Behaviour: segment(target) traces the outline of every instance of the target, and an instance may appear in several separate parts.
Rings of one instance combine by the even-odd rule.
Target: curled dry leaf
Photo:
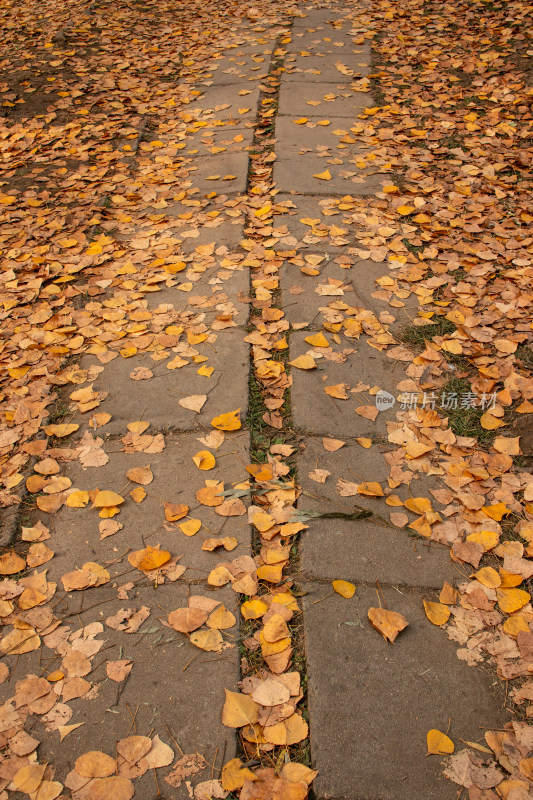
[[[401,631],[407,627],[409,623],[404,616],[400,613],[381,608],[370,608],[368,611],[368,617],[373,627],[381,633],[384,638],[391,642],[393,642]]]

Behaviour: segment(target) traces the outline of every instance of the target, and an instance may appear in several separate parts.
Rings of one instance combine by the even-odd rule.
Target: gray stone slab
[[[198,119],[207,120],[228,120],[232,119],[236,121],[255,120],[259,94],[259,89],[247,80],[237,83],[210,86],[204,89],[202,95],[197,99],[192,100],[184,109],[184,113]]]
[[[249,287],[249,273],[243,269],[230,271],[222,268],[215,267],[203,273],[196,273],[192,268],[182,273],[183,277],[182,282],[176,281],[176,287],[167,288],[163,285],[159,292],[150,292],[147,297],[149,308],[154,308],[162,304],[170,304],[178,312],[192,309],[187,300],[195,298],[201,303],[200,311],[206,314],[206,323],[211,323],[217,315],[231,313],[233,321],[239,326],[245,325],[249,315],[248,293]],[[193,282],[193,289],[189,292],[180,291],[177,287],[184,282]]]
[[[306,30],[321,30],[325,29],[331,33],[337,30],[334,26],[343,23],[351,25],[351,22],[346,21],[346,11],[332,8],[330,9],[326,8],[324,9],[301,9],[302,15],[294,18],[293,27],[293,31]]]
[[[285,157],[277,159],[274,164],[273,176],[276,187],[280,192],[286,192],[317,196],[346,195],[366,196],[373,195],[382,189],[387,180],[386,176],[360,169],[350,163],[340,165],[330,164],[331,158],[322,158],[314,154],[302,155],[297,154],[292,158]],[[313,176],[322,173],[327,169],[333,177],[329,180],[318,179]]]
[[[126,359],[119,356],[107,365],[94,382],[94,389],[110,393],[97,410],[110,413],[113,419],[106,425],[106,434],[125,433],[127,422],[144,419],[150,422],[155,430],[192,430],[209,425],[211,418],[226,411],[241,407],[244,419],[247,409],[249,360],[248,346],[243,340],[242,331],[221,331],[214,343],[203,342],[195,346],[199,354],[207,356],[209,360],[197,365],[191,359],[188,365],[175,369],[168,369],[166,364],[176,357],[170,349],[168,360],[154,362],[147,353],[141,353]],[[186,396],[207,394],[208,398],[199,414],[181,407],[178,401]],[[136,367],[146,367],[152,370],[154,377],[148,380],[132,380],[129,375]],[[215,367],[211,377],[200,376],[197,371],[202,365]],[[98,361],[89,355],[81,361],[83,369]]]
[[[307,83],[292,81],[287,83],[282,83],[279,95],[279,116],[290,115],[305,116],[311,118],[329,118],[333,116],[355,120],[364,108],[373,106],[371,95],[354,91],[350,87],[337,82],[329,83],[312,81]]]
[[[325,83],[335,82],[349,84],[354,78],[359,79],[368,73],[368,67],[364,62],[359,66],[359,55],[352,53],[344,52],[339,48],[340,52],[338,56],[330,54],[301,56],[301,55],[288,56],[285,63],[285,70],[284,79],[288,82],[308,82],[315,81]],[[343,74],[336,65],[337,62],[348,68],[348,74]]]
[[[330,157],[343,160],[346,164],[348,169],[354,169],[347,159],[356,155],[363,154],[367,151],[359,147],[354,143],[346,144],[341,141],[349,132],[349,124],[346,118],[327,116],[328,125],[320,125],[316,118],[311,119],[305,124],[298,124],[299,115],[278,116],[276,123],[277,153],[280,158],[289,157],[294,157],[298,154],[307,156],[309,150],[322,156],[327,152]]]
[[[457,785],[442,776],[442,759],[437,756],[426,757],[426,733],[433,728],[446,731],[451,718],[450,736],[460,750],[460,739],[478,741],[483,730],[502,727],[504,720],[502,690],[495,687],[491,673],[482,669],[473,669],[457,658],[455,645],[447,639],[445,632],[432,625],[424,615],[421,596],[383,588],[384,601],[389,609],[403,613],[410,623],[393,644],[386,642],[367,620],[368,608],[380,606],[374,588],[359,587],[350,601],[334,595],[318,605],[312,603],[328,593],[328,586],[310,583],[305,587],[309,593],[303,598],[311,726],[311,750],[314,767],[320,772],[312,785],[318,800],[457,800]]]
[[[182,556],[180,564],[187,568],[182,580],[205,581],[210,570],[220,561],[248,553],[250,545],[249,527],[245,517],[226,518],[216,514],[213,508],[203,506],[196,500],[195,492],[212,479],[225,482],[226,489],[248,476],[243,465],[249,463],[249,442],[247,432],[227,434],[226,440],[218,451],[211,451],[217,460],[214,468],[208,471],[199,470],[191,458],[198,452],[208,448],[197,440],[205,433],[201,431],[196,434],[186,434],[165,437],[165,449],[158,454],[142,452],[123,453],[121,440],[108,440],[103,447],[110,457],[108,463],[98,468],[83,468],[78,461],[67,464],[64,472],[75,488],[88,491],[105,489],[119,493],[126,500],[114,520],[122,524],[123,528],[111,536],[100,539],[98,510],[89,505],[82,509],[72,509],[65,506],[53,516],[41,512],[44,523],[54,532],[50,544],[56,555],[47,565],[48,579],[59,582],[62,575],[92,560],[102,565],[111,564],[109,570],[112,577],[130,571],[119,583],[139,579],[142,573],[131,568],[126,558],[116,560],[123,553],[159,544],[174,556]],[[175,525],[165,530],[164,502],[189,505],[189,517],[202,520],[203,526],[194,536],[187,536]],[[147,495],[141,503],[135,503],[128,493],[137,486],[126,477],[126,470],[149,465],[155,478],[145,489]],[[220,533],[237,538],[239,544],[232,554],[222,550],[212,552],[201,550],[202,542]]]
[[[317,361],[317,369],[310,370],[292,369],[293,385],[291,391],[293,418],[296,429],[312,433],[340,438],[350,437],[383,435],[386,421],[394,418],[394,410],[380,411],[375,423],[354,413],[357,406],[372,405],[373,399],[370,395],[350,394],[348,400],[336,400],[325,393],[324,386],[346,383],[351,389],[361,381],[371,387],[376,386],[397,396],[396,385],[404,376],[403,367],[367,345],[364,340],[349,340],[343,337],[341,345],[334,345],[334,351],[340,353],[347,348],[352,348],[356,351],[349,354],[344,362],[338,363],[322,358]],[[304,339],[310,333],[296,332],[290,336],[290,360],[313,349]],[[316,348],[315,359],[321,348]]]
[[[292,323],[306,322],[312,327],[321,328],[323,320],[321,309],[329,299],[318,294],[315,290],[319,284],[327,282],[329,278],[343,282],[345,302],[355,305],[362,305],[375,313],[386,312],[388,316],[392,310],[387,301],[374,298],[370,295],[378,288],[375,284],[375,280],[388,272],[386,264],[380,264],[370,261],[356,261],[350,268],[343,268],[334,261],[335,253],[331,259],[325,260],[319,265],[320,275],[315,277],[303,274],[298,266],[285,262],[281,270],[281,278],[282,306],[288,320]]]
[[[184,635],[162,625],[169,611],[187,605],[188,588],[182,584],[142,587],[130,591],[128,600],[116,600],[116,594],[106,586],[84,593],[86,607],[112,593],[115,599],[81,615],[68,619],[73,631],[90,622],[100,621],[124,608],[150,607],[152,613],[139,630],[156,630],[148,634],[126,634],[107,627],[96,638],[105,641],[106,651],[91,660],[96,669],[85,678],[96,684],[98,693],[94,700],[78,699],[68,702],[74,712],[69,723],[83,723],[60,744],[57,732],[40,737],[39,760],[53,763],[56,780],[64,780],[78,757],[91,750],[100,750],[115,758],[117,741],[132,734],[158,736],[175,751],[174,763],[182,756],[171,735],[185,754],[199,752],[209,763],[206,769],[191,777],[192,785],[211,778],[213,761],[217,759],[215,775],[220,767],[224,751],[226,760],[233,758],[237,749],[234,731],[221,724],[220,713],[213,713],[213,709],[222,708],[225,688],[235,690],[239,675],[239,655],[237,646],[220,654],[203,652],[192,645]],[[134,661],[133,668],[125,684],[117,684],[106,677],[106,661],[129,657]],[[163,778],[172,771],[170,767],[156,769],[161,796],[178,800],[190,800],[185,784],[173,789]],[[158,793],[152,769],[134,781],[135,797],[152,798]],[[221,600],[231,609],[233,591],[210,592],[202,587],[194,587],[192,592]],[[50,671],[59,666],[59,660],[52,663],[45,660],[54,652],[44,648],[42,665],[37,664],[33,672],[42,675],[44,663]],[[81,596],[79,591],[67,608],[79,608]],[[224,638],[231,642],[236,632],[229,629]]]
[[[210,65],[211,79],[215,85],[220,85],[243,82],[243,80],[256,79],[259,75],[266,74],[268,71],[273,50],[272,46],[266,46],[263,42],[251,45],[229,49],[225,49],[224,53],[214,65]]]
[[[188,135],[186,140],[187,146],[179,152],[186,157],[193,155],[209,157],[213,162],[220,153],[217,148],[225,148],[225,153],[241,152],[252,143],[253,135],[253,124],[242,121],[227,120],[229,124],[213,124]]]
[[[198,189],[201,196],[213,193],[224,194],[244,193],[246,191],[249,159],[247,152],[238,153],[223,153],[213,158],[199,158],[186,165],[187,177],[191,180],[194,187]]]
[[[298,455],[298,480],[304,490],[298,504],[299,508],[326,513],[334,511],[352,513],[357,505],[367,508],[377,515],[376,520],[310,519],[301,543],[300,567],[306,579],[334,580],[339,577],[358,582],[373,583],[427,587],[440,590],[445,580],[453,584],[459,576],[451,562],[448,548],[422,538],[414,532],[385,526],[380,520],[389,521],[389,512],[401,510],[387,506],[384,498],[372,498],[360,496],[342,497],[338,491],[338,481],[342,480],[359,484],[362,480],[379,481],[386,491],[389,469],[382,452],[390,448],[376,443],[366,451],[354,440],[347,439],[345,446],[331,454],[324,449],[321,439],[307,437],[302,443],[304,448]],[[413,482],[411,490],[415,496],[429,496],[436,511],[439,506],[428,493],[428,486]],[[330,474],[323,485],[308,476],[317,468],[328,470]],[[407,487],[401,486],[393,491],[405,501],[409,498]],[[411,522],[418,516],[408,512]]]

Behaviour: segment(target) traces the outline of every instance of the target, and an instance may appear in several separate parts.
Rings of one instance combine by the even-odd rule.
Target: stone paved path
[[[191,207],[178,201],[165,210],[188,270],[146,296],[148,308],[160,316],[160,344],[171,347],[176,314],[200,309],[207,323],[231,320],[201,343],[187,343],[178,355],[192,359],[193,366],[173,370],[144,353],[116,360],[94,376],[93,389],[109,394],[98,410],[113,415],[100,437],[109,462],[94,472],[74,462],[63,471],[76,487],[123,490],[125,469],[150,463],[156,477],[144,502],[121,512],[122,531],[100,541],[93,519],[89,524],[65,507],[51,519],[55,553],[46,578],[59,583],[64,573],[92,560],[110,565],[111,583],[84,593],[65,593],[62,609],[81,625],[101,622],[125,608],[149,608],[152,616],[125,642],[122,634],[105,627],[106,648],[113,648],[114,658],[131,658],[136,665],[126,685],[106,681],[102,670],[99,693],[92,703],[76,699],[71,722],[85,721],[58,748],[57,733],[44,738],[41,757],[66,768],[88,748],[110,752],[129,729],[175,739],[184,753],[200,752],[212,766],[213,774],[238,751],[235,733],[220,723],[224,688],[235,689],[239,678],[239,647],[205,655],[164,624],[169,611],[184,604],[189,594],[210,595],[204,579],[220,557],[200,549],[197,538],[180,537],[160,525],[160,501],[189,502],[200,483],[192,460],[213,416],[248,405],[249,348],[245,341],[249,311],[249,271],[243,263],[244,218],[225,215],[224,201],[243,202],[261,82],[273,53],[274,32],[256,33],[251,22],[234,49],[222,53],[210,78],[194,87],[201,94],[186,108],[190,119],[203,122],[188,142],[176,181],[193,182],[205,211],[198,237],[188,237],[187,214]],[[445,730],[452,717],[457,738],[476,741],[485,728],[501,726],[501,700],[491,674],[457,660],[454,644],[424,618],[421,598],[433,599],[445,580],[454,583],[460,577],[446,550],[369,521],[313,520],[302,539],[296,579],[306,593],[303,599],[304,648],[307,661],[311,757],[319,774],[314,784],[316,800],[453,800],[457,787],[443,779],[439,759],[425,757],[425,736],[430,727]],[[390,306],[372,295],[376,279],[388,274],[387,265],[357,257],[355,234],[338,200],[349,210],[351,198],[374,195],[389,180],[364,160],[357,136],[357,120],[374,102],[358,83],[371,73],[369,46],[354,43],[354,32],[342,8],[307,10],[304,4],[287,43],[275,125],[275,164],[276,202],[287,211],[274,217],[274,248],[286,258],[281,273],[281,306],[291,324],[290,359],[310,350],[304,338],[335,316],[334,302],[370,309],[378,320],[390,316]],[[350,346],[335,344],[312,371],[292,370],[292,420],[301,444],[297,457],[298,479],[305,491],[298,508],[325,511],[338,506],[337,478],[387,481],[386,422],[394,418],[393,410],[380,413],[374,424],[353,412],[361,397],[343,403],[324,394],[323,385],[363,382],[392,392],[403,375],[403,366],[367,344],[365,334]],[[124,582],[123,552],[157,544],[180,555],[186,580],[159,585],[133,585],[118,598],[117,585]],[[205,476],[238,483],[250,458],[249,432],[244,428],[217,452],[217,468]],[[386,604],[409,618],[409,631],[391,647],[366,622],[367,607],[378,605],[377,585]],[[165,437],[162,452],[123,453],[121,442],[129,422],[149,421],[148,435]],[[251,553],[250,528],[238,517],[220,521],[219,531],[239,541],[233,557]],[[150,220],[135,216],[123,237],[125,247],[157,233]],[[324,598],[336,578],[353,581],[359,589],[350,604],[338,596]],[[206,392],[209,397],[198,415],[179,404],[179,399]],[[136,783],[136,796],[149,799],[154,793],[153,777],[149,772]],[[347,443],[339,452],[327,453],[322,446],[323,436],[339,438]],[[307,478],[317,466],[332,473],[324,486]],[[188,789],[164,786],[163,797],[188,798]],[[84,356],[80,368],[93,370],[101,365],[97,354]],[[167,149],[179,144],[173,133],[153,135]],[[195,368],[206,359],[215,372],[209,383]],[[218,595],[234,613],[238,604],[230,588]],[[149,366],[153,379],[131,381],[132,371]],[[216,263],[202,264],[202,247],[213,245]],[[320,263],[319,275],[301,273],[301,266]],[[368,437],[377,445],[365,451],[355,438]],[[209,524],[200,506],[193,514]],[[366,504],[380,513],[381,506],[371,500]],[[329,181],[313,176],[329,171]],[[86,416],[73,419],[85,428]]]
[[[451,717],[465,740],[477,740],[480,725],[499,725],[501,704],[490,674],[472,669],[456,658],[455,647],[438,629],[427,625],[421,599],[434,599],[446,579],[453,584],[459,576],[445,548],[412,539],[404,532],[382,527],[370,521],[332,520],[312,521],[301,543],[300,578],[307,591],[303,604],[313,764],[320,772],[313,786],[318,798],[369,800],[453,800],[457,788],[441,776],[437,760],[425,757],[425,735],[432,728],[446,730]],[[388,265],[362,260],[354,254],[357,241],[347,215],[334,208],[334,216],[326,215],[331,198],[373,194],[391,179],[357,166],[359,151],[356,134],[349,131],[373,99],[352,89],[353,82],[369,74],[372,55],[367,45],[354,46],[350,23],[330,12],[313,11],[295,23],[280,92],[280,105],[276,125],[276,181],[280,199],[293,202],[292,214],[276,217],[275,226],[283,234],[278,245],[296,251],[281,271],[282,306],[291,321],[321,331],[332,300],[369,309],[378,316],[388,306],[372,297],[376,279],[388,274]],[[362,336],[342,363],[323,358],[315,371],[293,370],[292,411],[296,431],[304,438],[297,471],[302,488],[325,499],[300,498],[299,507],[325,512],[338,507],[337,479],[386,481],[389,469],[384,459],[387,421],[394,417],[394,411],[381,412],[374,423],[354,414],[355,402],[338,402],[323,391],[323,385],[366,383],[392,392],[403,376],[403,366],[367,345]],[[379,604],[375,588],[379,584],[387,607],[404,614],[410,624],[407,635],[390,645],[368,628],[366,610]],[[352,606],[338,596],[317,602],[329,593],[330,582],[341,577],[359,586]],[[311,254],[323,257],[318,278],[301,275],[300,267]],[[292,359],[308,351],[306,332],[293,332],[290,341]],[[347,442],[338,452],[326,453],[321,442],[323,435]],[[332,473],[323,486],[306,477],[317,466]],[[363,450],[354,439],[369,436],[378,446]],[[332,176],[328,182],[312,177],[328,168]],[[365,498],[366,505],[381,514],[384,507]],[[327,286],[340,288],[338,296],[327,296]],[[339,62],[349,69],[345,76],[335,68]],[[343,232],[323,235],[334,224]],[[293,124],[307,116],[307,125]]]

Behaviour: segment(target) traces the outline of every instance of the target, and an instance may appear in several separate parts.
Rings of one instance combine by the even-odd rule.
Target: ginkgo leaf
[[[238,728],[247,725],[253,725],[258,720],[258,706],[251,696],[231,691],[225,689],[225,693],[226,697],[222,713],[222,722],[226,727]]]
[[[424,610],[429,621],[438,626],[445,624],[448,620],[451,613],[449,607],[441,603],[433,602],[423,599]]]
[[[368,617],[373,627],[381,633],[385,639],[393,642],[401,631],[407,627],[409,623],[404,616],[400,613],[381,608],[370,608],[368,611]]]
[[[451,739],[445,734],[435,729],[431,729],[427,734],[427,755],[433,754],[442,755],[453,754],[455,748]]]
[[[321,180],[325,180],[328,181],[332,179],[331,173],[330,173],[329,169],[327,169],[321,173],[313,174],[313,177]]]
[[[344,580],[339,579],[332,582],[332,586],[335,592],[339,594],[343,597],[347,599],[351,598],[355,593],[356,589],[355,585],[349,582]]]

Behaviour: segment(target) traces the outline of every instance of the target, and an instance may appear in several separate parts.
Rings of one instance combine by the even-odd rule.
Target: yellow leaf
[[[492,531],[478,531],[470,534],[466,537],[466,542],[474,542],[480,544],[486,552],[495,547],[499,542],[499,533]]]
[[[218,430],[229,431],[239,430],[241,427],[241,421],[239,417],[240,408],[234,411],[228,412],[213,418],[211,421],[211,425]]]
[[[501,577],[495,569],[491,567],[485,567],[477,571],[475,574],[476,579],[484,586],[494,589],[499,587],[501,584]]]
[[[187,515],[189,511],[189,507],[184,504],[176,504],[164,502],[165,515],[165,519],[169,522],[173,522],[177,521],[181,519]]]
[[[268,606],[258,598],[253,599],[245,602],[241,605],[241,614],[245,620],[252,619],[260,619],[268,610]]]
[[[308,119],[309,118],[302,117],[294,121],[293,119],[293,123],[295,124],[300,125],[307,123]]]
[[[0,575],[10,575],[18,573],[25,569],[26,565],[26,560],[13,551],[0,556]]]
[[[159,568],[170,560],[171,555],[168,551],[162,550],[157,547],[148,546],[138,551],[135,551],[128,556],[128,560],[131,565],[143,571],[147,571]]]
[[[254,781],[257,779],[253,772],[244,766],[242,761],[238,758],[235,758],[225,764],[222,770],[221,779],[222,788],[226,791],[231,792],[242,788],[244,784],[245,780]]]
[[[487,430],[494,430],[506,424],[499,419],[488,412],[485,412],[480,418],[480,423],[483,428]]]
[[[355,585],[347,581],[339,579],[332,582],[332,586],[335,592],[339,594],[343,597],[347,599],[351,598],[355,593],[356,589]]]
[[[254,700],[248,695],[230,691],[225,689],[226,697],[222,714],[222,722],[226,727],[237,728],[247,725],[253,725],[258,720],[258,707]]]
[[[199,451],[199,452],[191,458],[200,470],[207,471],[213,469],[216,463],[215,458],[212,453],[206,450]]]
[[[501,502],[490,506],[486,506],[481,509],[486,515],[498,522],[506,515],[511,513],[511,510],[503,503]]]
[[[448,620],[450,616],[450,609],[441,603],[426,601],[424,598],[423,602],[426,615],[430,622],[438,626],[445,624]]]
[[[454,752],[454,745],[451,739],[445,734],[435,729],[431,729],[427,734],[427,755],[436,754],[440,755],[451,754]]]
[[[99,508],[116,507],[124,502],[124,498],[112,491],[108,490],[99,491],[93,501],[93,507]]]
[[[189,519],[179,524],[180,528],[185,535],[190,537],[196,534],[201,528],[202,524],[201,520],[197,519]]]
[[[402,216],[411,214],[414,210],[415,212],[415,207],[414,207],[407,205],[402,205],[398,207],[397,206],[396,211]]]
[[[146,498],[147,494],[142,486],[136,486],[131,492],[130,490],[130,495],[132,499],[135,503],[140,503]]]
[[[346,391],[347,384],[341,383],[341,384],[325,386],[324,391],[331,397],[338,399],[347,400],[349,396]]]
[[[55,424],[49,425],[44,428],[45,433],[49,436],[54,436],[58,438],[62,438],[67,436],[79,429],[80,425],[72,423],[70,424]]]
[[[291,365],[299,369],[308,370],[316,368],[316,363],[311,355],[302,355],[297,357],[293,360],[288,363]]]
[[[305,337],[305,341],[315,347],[329,347],[329,343],[327,339],[321,331],[319,333]]]
[[[498,606],[503,612],[509,614],[519,610],[528,603],[531,598],[530,594],[523,590],[515,588],[502,589],[497,587],[496,592],[498,600]]]
[[[327,168],[324,172],[312,175],[314,176],[312,177],[322,180],[326,180],[328,181],[332,179],[331,173],[330,172]]]
[[[223,638],[219,631],[215,629],[203,628],[196,631],[190,635],[189,640],[197,647],[208,652],[220,652],[223,644]]]
[[[66,503],[67,507],[74,508],[83,508],[88,504],[89,500],[89,494],[87,491],[79,490],[74,490],[67,498]]]
[[[372,444],[372,440],[368,438],[364,437],[358,437],[360,438],[356,438],[356,440],[360,445],[361,446],[366,449],[370,448]]]
[[[371,497],[377,497],[384,496],[384,492],[381,486],[378,482],[373,482],[364,482],[358,485],[358,494]]]
[[[381,633],[385,639],[393,642],[399,633],[409,624],[404,616],[400,613],[381,608],[370,608],[368,611],[368,617],[373,627]]]
[[[230,611],[226,609],[224,605],[221,605],[212,612],[207,619],[206,624],[209,628],[216,629],[218,630],[232,628],[236,623],[236,618]]]
[[[147,465],[143,467],[138,467],[132,468],[126,471],[126,476],[129,480],[142,486],[149,485],[153,480],[153,474],[150,468],[150,465]]]
[[[519,612],[515,614],[513,614],[506,619],[503,625],[503,630],[509,635],[516,638],[519,632],[523,631],[529,633],[530,629],[530,619],[532,615]]]

